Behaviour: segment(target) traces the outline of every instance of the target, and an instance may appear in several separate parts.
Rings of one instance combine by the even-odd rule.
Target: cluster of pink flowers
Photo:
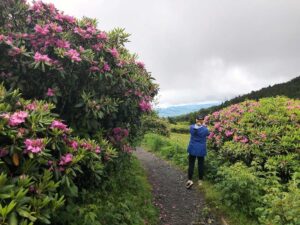
[[[25,152],[26,153],[30,152],[33,153],[39,153],[44,149],[45,145],[43,139],[26,139],[24,143],[26,147]]]
[[[117,142],[120,142],[121,141],[129,135],[129,133],[128,129],[122,129],[121,127],[117,127],[112,130],[114,140]]]
[[[33,102],[25,106],[25,109],[32,111],[36,110],[37,106],[37,103],[35,102]]]
[[[91,24],[87,24],[87,25],[86,29],[84,29],[80,27],[75,27],[74,29],[74,33],[75,33],[79,35],[83,38],[85,39],[89,39],[93,37],[97,33],[97,29]]]
[[[88,151],[93,151],[98,154],[102,151],[101,150],[100,146],[97,145],[92,143],[84,142],[80,144],[80,147]]]
[[[83,59],[80,58],[80,54],[74,49],[72,49],[68,50],[66,53],[65,51],[65,55],[69,57],[72,61],[79,62]]]
[[[139,105],[140,109],[144,112],[151,111],[152,109],[151,103],[147,101],[143,100],[142,99],[139,103]]]
[[[47,56],[49,55],[44,55],[38,52],[36,52],[34,56],[34,59],[36,63],[41,62],[50,63],[53,61]]]
[[[104,71],[107,72],[111,70],[111,69],[108,63],[105,62],[103,68]]]
[[[54,120],[51,125],[50,128],[52,129],[56,129],[61,130],[65,132],[67,132],[70,130],[66,127],[68,126],[60,121],[56,120]]]
[[[48,34],[49,34],[50,30],[49,29],[49,25],[42,26],[38,24],[36,24],[34,30],[35,28],[35,32],[41,35],[45,35],[44,36]]]
[[[111,48],[113,49],[109,49],[110,54],[115,58],[118,58],[119,57],[119,53],[117,49],[115,48]]]
[[[97,33],[97,38],[105,41],[109,38],[108,37],[106,33],[106,32],[101,31],[98,35]]]
[[[61,166],[65,166],[71,163],[73,159],[73,155],[70,153],[69,153],[65,154],[65,155],[61,157],[59,164]]]
[[[57,39],[55,43],[58,48],[69,49],[70,47],[70,43],[67,41],[59,39]]]
[[[5,117],[9,119],[9,125],[12,126],[17,126],[22,123],[24,123],[26,118],[28,117],[28,113],[25,111],[18,111],[20,112],[16,112],[9,116],[9,114],[6,114]]]
[[[145,68],[145,64],[143,62],[137,61],[136,64],[139,68],[144,69]]]
[[[55,93],[53,89],[49,88],[48,87],[46,95],[50,97],[55,96]]]

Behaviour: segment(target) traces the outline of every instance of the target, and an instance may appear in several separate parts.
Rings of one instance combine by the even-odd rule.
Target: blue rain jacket
[[[200,126],[196,126],[195,124],[190,126],[190,133],[191,135],[190,140],[187,151],[190,155],[197,156],[206,156],[207,153],[206,148],[206,138],[209,134],[209,131],[207,127],[202,125]]]

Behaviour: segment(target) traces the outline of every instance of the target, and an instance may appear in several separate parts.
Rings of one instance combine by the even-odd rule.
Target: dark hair
[[[204,120],[204,116],[202,115],[198,115],[196,118],[196,120]]]

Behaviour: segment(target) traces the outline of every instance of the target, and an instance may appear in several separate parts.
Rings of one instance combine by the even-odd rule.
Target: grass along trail
[[[208,207],[206,206],[203,194],[198,191],[195,183],[191,190],[185,189],[186,176],[183,172],[151,153],[146,151],[141,148],[137,148],[136,155],[147,172],[148,179],[152,186],[155,204],[160,210],[160,221],[159,225],[202,225],[206,224],[217,225],[222,224],[216,220],[216,216],[211,214]]]

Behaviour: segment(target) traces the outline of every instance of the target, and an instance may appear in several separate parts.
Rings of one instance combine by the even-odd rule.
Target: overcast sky
[[[295,0],[49,0],[45,2],[52,2],[61,10],[68,14],[78,17],[86,16],[99,19],[99,29],[108,31],[116,27],[125,28],[127,32],[131,34],[130,43],[126,45],[131,51],[139,55],[139,59],[145,63],[148,70],[160,85],[159,102],[161,106],[179,104],[219,101],[223,101],[242,94],[273,84],[287,81],[300,75],[300,0]]]

